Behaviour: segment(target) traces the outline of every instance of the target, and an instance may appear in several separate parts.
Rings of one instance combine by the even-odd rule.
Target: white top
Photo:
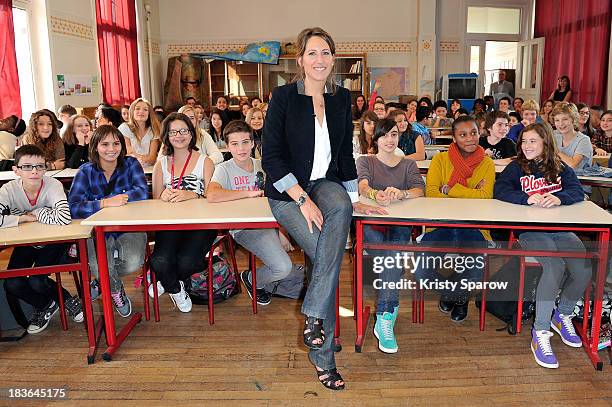
[[[319,123],[316,116],[313,117],[315,124],[315,143],[313,165],[310,179],[311,181],[323,178],[325,178],[327,172],[331,161],[331,149],[329,137],[329,133],[326,121],[325,113],[324,112],[323,123],[321,126]]]
[[[15,151],[17,139],[13,134],[6,131],[0,131],[0,160],[13,160]]]
[[[122,133],[124,137],[128,138],[131,144],[133,150],[136,154],[143,155],[148,155],[151,141],[160,137],[154,137],[151,126],[147,131],[144,137],[139,141],[134,133],[132,132],[127,123],[123,123],[119,126],[118,130]]]
[[[178,188],[181,189],[195,192],[199,195],[203,195],[205,190],[204,168],[205,156],[201,153],[196,164],[190,173],[184,175]],[[164,155],[159,159],[162,171],[164,187],[170,189],[176,187],[179,181],[182,169],[175,166],[174,173],[174,179],[171,180],[171,168],[170,170],[171,162],[170,157]]]
[[[219,149],[217,145],[214,141],[209,133],[204,130],[199,129],[200,133],[200,142],[196,144],[201,154],[205,154],[212,160],[215,165],[222,163],[224,159],[222,154]]]

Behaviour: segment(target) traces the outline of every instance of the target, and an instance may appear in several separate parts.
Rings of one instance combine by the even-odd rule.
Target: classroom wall
[[[47,7],[47,21],[49,41],[49,47],[51,66],[51,81],[46,80],[41,81],[47,93],[51,92],[54,106],[48,106],[49,100],[45,106],[55,110],[63,104],[70,104],[76,107],[96,106],[101,100],[101,90],[96,34],[95,9],[93,0],[54,0],[45,2]],[[95,76],[98,85],[92,89],[92,93],[83,95],[60,96],[57,89],[57,74]]]
[[[223,51],[234,49],[251,42],[266,40],[278,40],[282,42],[294,42],[299,31],[308,26],[319,25],[329,32],[337,43],[339,53],[368,52],[367,67],[406,67],[410,69],[410,88],[412,92],[416,91],[416,58],[418,30],[418,6],[424,1],[388,0],[367,6],[353,0],[313,0],[306,2],[289,2],[285,0],[268,0],[264,2],[240,2],[234,7],[220,6],[218,1],[206,0],[175,0],[159,2],[160,19],[161,57],[163,64],[161,81],[165,80],[167,58],[186,52]]]

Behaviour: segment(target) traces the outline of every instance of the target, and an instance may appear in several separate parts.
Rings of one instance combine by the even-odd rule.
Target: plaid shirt
[[[72,217],[78,219],[85,219],[100,210],[100,203],[101,199],[124,193],[128,195],[128,202],[148,199],[148,188],[144,172],[139,162],[135,158],[127,156],[125,159],[123,168],[116,167],[108,183],[102,169],[97,168],[93,163],[87,163],[81,166],[74,179],[68,198]]]
[[[592,144],[596,147],[600,148],[604,150],[608,153],[612,153],[612,137],[606,137],[604,132],[600,129],[598,129],[595,133],[592,138]]]

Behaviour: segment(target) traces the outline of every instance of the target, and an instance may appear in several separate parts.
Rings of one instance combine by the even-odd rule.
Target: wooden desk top
[[[83,225],[98,226],[154,225],[159,224],[197,224],[220,223],[237,223],[276,222],[271,212],[267,199],[263,197],[216,203],[209,203],[204,199],[194,199],[179,203],[169,203],[158,200],[150,200],[133,202],[121,207],[105,208],[83,221]]]
[[[590,225],[609,227],[612,223],[612,215],[592,202],[586,201],[567,206],[560,206],[553,208],[542,208],[508,203],[493,199],[465,199],[443,198],[416,198],[394,203],[386,208],[389,215],[367,215],[353,214],[359,218],[380,218],[418,220],[433,220],[433,223],[456,222],[505,224],[547,224],[554,225],[569,224],[585,226]],[[373,204],[371,200],[361,197],[362,202]]]
[[[0,229],[0,245],[4,246],[17,244],[40,243],[64,240],[87,238],[91,236],[92,227],[88,226],[82,225],[80,220],[74,220],[68,225],[49,225],[36,222],[32,222],[21,224],[17,227],[5,228]]]

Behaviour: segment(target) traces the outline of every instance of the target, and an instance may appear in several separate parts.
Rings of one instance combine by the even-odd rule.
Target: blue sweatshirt
[[[542,194],[551,193],[560,199],[562,205],[570,205],[584,200],[584,192],[580,183],[576,175],[572,169],[564,163],[562,163],[562,170],[556,183],[551,183],[546,180],[543,173],[536,171],[530,175],[524,173],[516,160],[514,160],[506,167],[502,173],[498,175],[494,185],[494,198],[499,200],[516,204],[527,205],[529,196],[538,193]]]

